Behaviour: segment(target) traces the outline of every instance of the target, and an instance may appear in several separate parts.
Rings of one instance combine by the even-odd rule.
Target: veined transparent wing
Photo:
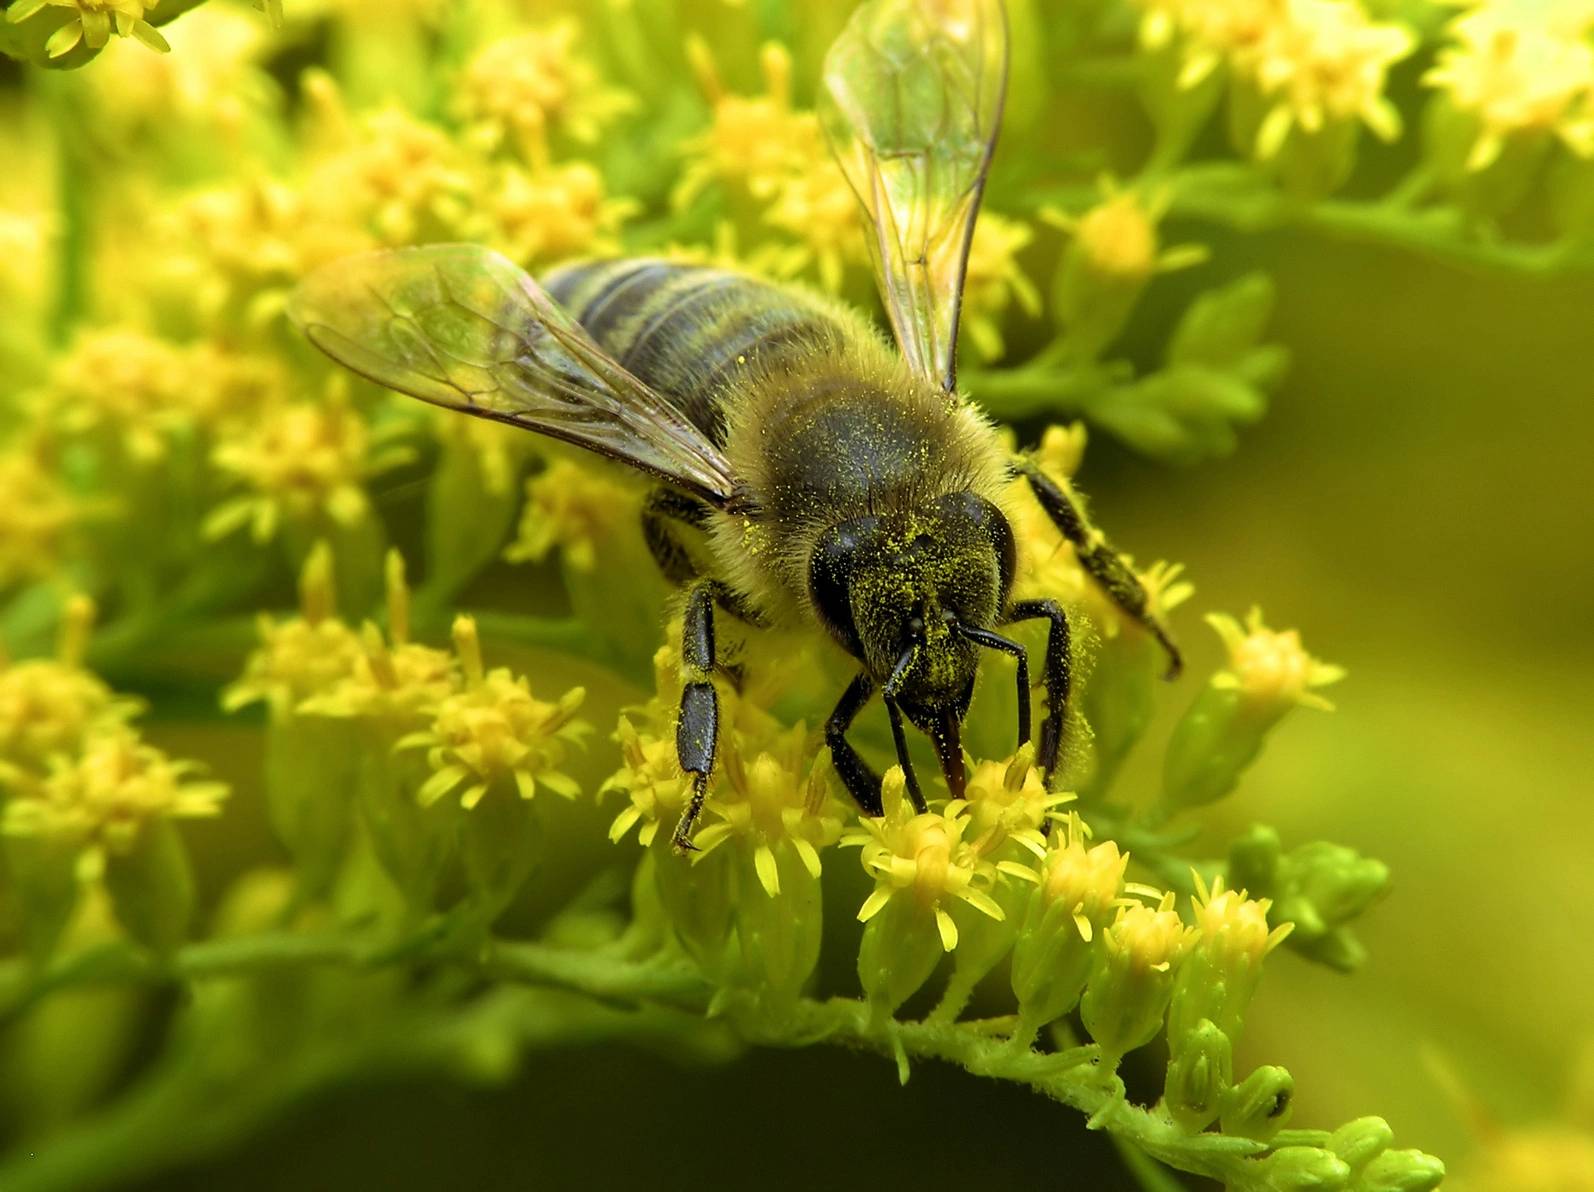
[[[1002,0],[870,0],[855,13],[826,56],[821,114],[833,150],[866,213],[880,292],[902,352],[918,372],[950,391],[955,385],[957,329],[969,246],[1001,117],[1007,70],[1008,38]]]
[[[668,400],[619,365],[519,267],[495,252],[475,245],[445,244],[370,253],[332,262],[306,277],[294,294],[289,314],[316,346],[343,365],[377,383],[434,404],[523,427],[622,461],[722,507],[732,502],[738,486],[724,453]]]

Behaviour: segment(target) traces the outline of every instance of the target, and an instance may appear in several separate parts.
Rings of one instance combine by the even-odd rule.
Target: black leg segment
[[[688,591],[683,620],[682,660],[684,681],[677,720],[676,743],[678,762],[683,772],[691,776],[692,782],[688,803],[676,828],[673,841],[676,850],[683,853],[694,850],[691,838],[702,809],[715,762],[719,722],[719,702],[711,678],[715,665],[714,582],[700,579]]]
[[[1176,678],[1182,669],[1182,656],[1161,619],[1150,609],[1147,593],[1137,577],[1100,535],[1092,531],[1068,492],[1027,459],[1015,459],[1013,469],[1027,479],[1041,506],[1066,539],[1074,546],[1082,566],[1107,592],[1116,605],[1150,632],[1166,652],[1169,662],[1166,678]]]
[[[867,674],[860,673],[848,686],[826,723],[825,738],[831,753],[833,766],[853,800],[866,815],[878,817],[883,814],[880,778],[862,758],[846,739],[846,733],[859,712],[873,695],[875,684]]]
[[[1071,638],[1069,625],[1064,611],[1055,600],[1046,599],[1015,602],[1005,620],[1010,623],[1044,618],[1050,622],[1045,654],[1044,681],[1048,710],[1041,732],[1036,761],[1048,778],[1055,769],[1059,756],[1066,713],[1071,691]],[[1022,705],[1027,711],[1027,673],[1021,681],[1026,685]]]
[[[1031,737],[1030,683],[1027,653],[1021,644],[989,631],[959,624],[957,631],[960,635],[979,646],[1008,653],[1014,657],[1016,662],[1017,705],[1017,745],[1021,748]]]

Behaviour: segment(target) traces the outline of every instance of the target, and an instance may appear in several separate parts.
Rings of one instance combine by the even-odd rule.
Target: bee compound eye
[[[854,619],[851,600],[851,585],[866,545],[874,540],[879,525],[877,517],[866,517],[851,520],[829,528],[820,535],[810,557],[808,572],[809,596],[818,618],[845,649],[856,658],[863,658],[863,647]]]

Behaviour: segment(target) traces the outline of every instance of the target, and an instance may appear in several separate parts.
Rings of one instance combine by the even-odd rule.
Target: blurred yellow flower
[[[1554,135],[1582,157],[1594,156],[1594,116],[1588,108],[1594,97],[1594,50],[1586,38],[1594,19],[1586,7],[1564,6],[1581,15],[1575,20],[1546,20],[1546,14],[1505,4],[1489,4],[1459,16],[1446,27],[1454,42],[1439,51],[1435,65],[1422,77],[1425,84],[1441,91],[1454,108],[1475,118],[1478,128],[1465,164],[1469,171],[1483,170],[1497,160],[1509,138],[1537,133]]]
[[[1208,255],[1203,245],[1187,244],[1163,249],[1160,244],[1159,225],[1167,212],[1171,196],[1163,189],[1147,196],[1134,189],[1122,189],[1109,178],[1098,183],[1103,195],[1102,200],[1078,217],[1048,206],[1039,213],[1042,221],[1070,233],[1080,266],[1102,284],[1130,287],[1142,285],[1155,274],[1174,271],[1203,262]]]
[[[361,415],[348,403],[343,375],[334,374],[326,402],[294,401],[263,412],[258,424],[233,426],[217,445],[212,456],[217,468],[252,491],[222,503],[207,517],[204,528],[207,537],[220,538],[246,525],[257,542],[270,541],[286,521],[313,523],[323,518],[341,526],[354,525],[369,515],[369,500],[362,485],[365,479],[409,461],[413,452],[390,441],[400,430],[372,432]]]
[[[93,736],[76,757],[57,755],[50,760],[48,773],[38,787],[7,803],[0,818],[0,830],[8,835],[49,837],[84,849],[85,876],[94,877],[103,865],[105,852],[125,852],[148,821],[160,818],[212,817],[230,792],[224,783],[192,780],[199,763],[173,760],[160,750],[142,742],[129,729],[117,728]]]
[[[562,19],[548,26],[496,40],[479,49],[466,65],[457,86],[453,107],[472,144],[490,150],[510,141],[526,161],[538,166],[547,165],[549,133],[559,132],[584,145],[596,141],[608,123],[637,106],[633,95],[603,82],[595,68],[574,50],[581,32],[576,20]]]
[[[64,607],[60,640],[55,658],[10,662],[0,652],[0,793],[18,794],[42,776],[51,758],[76,755],[91,736],[122,727],[143,705],[135,698],[115,694],[100,678],[83,667],[83,658],[95,614],[92,602],[80,596],[69,599]]]
[[[989,361],[1000,357],[1003,351],[1002,323],[1008,309],[1014,302],[1031,318],[1038,316],[1043,308],[1040,293],[1018,263],[1017,256],[1033,239],[1033,230],[1028,224],[984,210],[975,226],[965,274],[962,327],[979,356]]]
[[[462,616],[455,621],[454,640],[464,676],[464,689],[442,697],[433,709],[430,729],[403,737],[397,748],[425,748],[432,774],[416,793],[421,804],[431,804],[463,786],[459,801],[465,809],[473,809],[494,786],[511,781],[521,799],[533,799],[540,785],[566,798],[579,797],[579,785],[560,769],[569,751],[591,729],[574,715],[586,695],[583,688],[574,688],[552,703],[534,699],[527,680],[501,668],[485,672],[474,620]]]
[[[27,580],[44,578],[57,572],[69,534],[84,516],[84,506],[63,484],[56,465],[42,443],[22,435],[0,447],[0,519],[0,591]]]
[[[726,92],[707,44],[695,36],[687,42],[688,60],[712,108],[710,128],[683,143],[688,163],[671,201],[678,208],[686,206],[712,183],[738,183],[757,199],[771,199],[782,185],[826,154],[817,118],[812,112],[794,111],[791,105],[791,55],[784,46],[770,41],[761,48],[760,61],[766,93],[749,97]],[[811,195],[806,205],[812,209],[828,211],[828,204]]]
[[[561,456],[551,459],[545,469],[526,481],[526,500],[516,538],[505,551],[505,558],[513,562],[540,561],[558,546],[569,567],[590,573],[597,564],[598,548],[624,520],[634,523],[639,515],[637,491],[605,470]]]
[[[528,171],[512,165],[502,168],[485,203],[491,226],[486,238],[512,259],[528,267],[577,256],[617,254],[621,245],[616,234],[624,221],[642,209],[635,199],[608,196],[600,171],[585,162],[571,162]]]

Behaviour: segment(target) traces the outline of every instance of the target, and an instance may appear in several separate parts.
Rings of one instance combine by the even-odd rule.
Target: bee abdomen
[[[578,264],[555,271],[544,282],[549,292],[610,355],[645,382],[675,400],[696,425],[722,443],[725,421],[720,398],[726,381],[753,359],[765,365],[781,353],[803,351],[836,338],[836,325],[817,303],[796,292],[733,271],[648,259],[631,259]]]

